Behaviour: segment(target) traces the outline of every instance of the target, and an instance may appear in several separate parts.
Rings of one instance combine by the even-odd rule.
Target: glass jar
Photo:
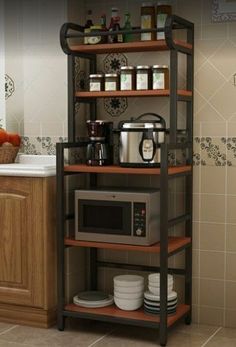
[[[141,8],[141,29],[154,29],[155,27],[155,7],[152,2],[143,2]],[[156,38],[156,33],[154,32],[146,33],[141,33],[141,41],[155,40]]]
[[[137,66],[136,71],[136,90],[146,90],[151,89],[151,70],[150,66]]]
[[[164,89],[169,89],[169,69],[167,65],[154,65],[152,68],[152,88],[153,90]]]
[[[120,70],[120,90],[135,90],[135,68],[132,66],[122,66]]]
[[[110,74],[105,74],[105,91],[117,91],[119,89],[118,78],[118,74],[116,73],[108,73]]]
[[[169,5],[164,1],[162,2],[158,2],[157,7],[157,29],[163,29],[163,32],[157,32],[156,38],[159,39],[165,39],[165,35],[164,31],[165,23],[167,16],[172,14],[172,9],[170,5]]]
[[[106,41],[106,36],[102,36],[96,35],[97,36],[93,36],[87,37],[87,43],[90,44],[95,45],[93,44],[98,44],[105,43]],[[95,32],[104,31],[104,30],[101,25],[95,25],[97,26],[92,26],[90,27],[90,31],[91,33]]]
[[[104,83],[103,84],[104,77],[103,79],[103,74],[90,74],[89,77],[89,91],[102,91],[103,89],[103,85]]]

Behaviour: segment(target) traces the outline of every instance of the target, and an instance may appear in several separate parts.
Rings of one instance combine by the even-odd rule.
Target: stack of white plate
[[[148,276],[148,288],[151,293],[158,296],[160,295],[160,273],[153,273]],[[169,274],[168,275],[168,286],[167,290],[168,294],[172,292],[173,290],[173,276]]]
[[[160,296],[153,294],[149,291],[146,291],[144,294],[144,310],[146,313],[155,314],[160,314]],[[177,301],[177,293],[174,291],[170,291],[172,292],[168,293],[167,312],[168,314],[172,314],[176,313]]]
[[[77,294],[77,295],[73,297],[73,303],[76,305],[83,307],[92,308],[96,308],[105,307],[113,304],[114,300],[113,301],[113,296],[99,291],[84,291],[86,292],[81,292]]]
[[[142,276],[134,275],[121,275],[119,276],[115,276],[113,280],[114,280],[114,299],[115,303],[119,308],[123,310],[130,311],[140,308],[143,304],[144,283],[144,279]]]

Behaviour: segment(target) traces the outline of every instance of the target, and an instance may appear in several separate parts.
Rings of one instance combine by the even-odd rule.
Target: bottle
[[[172,11],[172,9],[170,5],[168,5],[168,1],[159,1],[157,4],[157,29],[163,29],[163,32],[157,32],[157,34],[156,38],[159,39],[165,39],[164,26],[165,28],[165,22],[168,15],[171,15]]]
[[[125,23],[123,29],[124,30],[132,30],[132,28],[130,18],[130,14],[131,13],[127,12],[125,14]],[[129,34],[124,34],[124,42],[131,42],[133,38],[131,33]]]
[[[89,33],[90,31],[90,27],[93,26],[92,17],[91,19],[92,11],[90,10],[88,10],[87,15],[87,20],[84,27],[84,33]],[[88,37],[84,37],[84,44],[88,44]]]
[[[119,22],[120,22],[120,18],[118,15],[118,8],[114,7],[112,9],[111,19],[109,27],[109,31],[116,31],[121,30]],[[121,34],[117,34],[115,35],[109,35],[108,38],[108,42],[111,43],[118,43],[123,42],[123,35]]]
[[[104,31],[108,31],[108,28],[106,26],[106,15],[104,14],[102,14],[100,18],[100,21],[101,29],[104,33]],[[108,36],[102,36],[102,43],[107,43]]]
[[[154,29],[155,27],[155,8],[152,2],[144,2],[146,3],[142,3],[141,10],[141,29]],[[154,40],[156,39],[156,33],[154,32],[142,33],[141,36],[141,41],[145,41]]]

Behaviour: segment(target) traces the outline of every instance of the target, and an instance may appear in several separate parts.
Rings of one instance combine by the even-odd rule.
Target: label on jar
[[[161,13],[157,15],[157,28],[160,29],[165,27],[165,23],[167,16],[167,14],[165,14]],[[165,39],[165,35],[164,31],[162,32],[157,32],[157,39]]]
[[[90,82],[90,91],[101,91],[101,83],[99,82]]]
[[[121,77],[121,84],[120,89],[123,90],[132,90],[132,75],[130,74],[121,74],[120,79]]]
[[[101,42],[101,36],[91,36],[93,37],[88,37],[87,39],[87,43],[90,44],[97,44]]]
[[[116,82],[112,82],[108,81],[110,82],[105,82],[105,91],[116,91],[117,89],[117,84]]]
[[[142,15],[141,18],[141,29],[150,29],[152,25],[152,16],[150,15]],[[152,38],[151,33],[142,33],[141,36],[141,41],[145,41],[153,39]]]
[[[90,28],[85,28],[84,31],[84,33],[90,33],[91,32]],[[84,37],[84,44],[88,44],[88,38],[90,37]]]
[[[165,89],[165,74],[160,72],[157,72],[153,73],[153,89]]]
[[[148,74],[146,73],[137,73],[137,90],[147,90],[148,88]]]

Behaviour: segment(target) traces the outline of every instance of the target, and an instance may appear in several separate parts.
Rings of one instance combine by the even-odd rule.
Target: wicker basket
[[[5,164],[14,163],[16,157],[20,147],[13,147],[3,146],[5,147],[0,147],[0,164]]]

